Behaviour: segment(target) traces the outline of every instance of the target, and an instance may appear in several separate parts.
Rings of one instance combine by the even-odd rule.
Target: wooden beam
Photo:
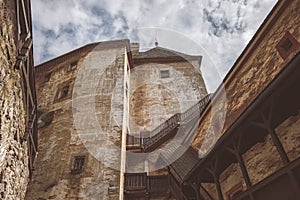
[[[192,187],[196,194],[196,198],[197,200],[201,200],[200,197],[200,187],[196,187],[198,186],[194,183],[187,182],[187,184],[191,187]]]
[[[289,163],[290,162],[288,157],[279,138],[274,129],[272,126],[272,118],[274,103],[274,101],[272,100],[268,108],[268,110],[266,114],[261,111],[260,110],[260,115],[262,118],[262,122],[254,121],[250,122],[254,125],[266,130],[270,135],[273,142],[282,160],[285,165]],[[266,116],[267,114],[267,118]]]
[[[240,134],[237,142],[233,141],[232,144],[232,148],[228,147],[226,147],[224,148],[235,156],[238,162],[244,179],[246,184],[247,189],[251,188],[252,184],[246,167],[241,154],[240,152],[240,148],[242,139],[242,135]],[[252,194],[249,195],[250,199],[250,200],[254,200],[254,198]]]
[[[236,154],[238,161],[239,165],[242,172],[242,174],[244,178],[247,188],[250,188],[252,185],[250,178],[243,160],[241,154],[239,153]]]
[[[298,179],[296,177],[294,173],[290,170],[286,173],[288,173],[289,178],[291,181],[293,188],[293,189],[297,194],[300,198],[300,187],[299,183],[300,184]]]
[[[233,150],[235,155],[237,159],[243,176],[246,184],[247,188],[250,188],[252,185],[247,169],[243,160],[242,156],[240,152],[241,138],[241,136],[239,136],[238,141],[238,143],[233,142]]]
[[[219,200],[223,200],[223,196],[219,180],[219,174],[217,173],[216,166],[217,166],[216,163],[215,161],[212,167],[208,167],[207,170],[208,171],[210,172],[213,177],[215,184],[218,196],[218,198]]]
[[[21,0],[21,6],[22,14],[23,14],[22,16],[23,20],[24,20],[22,24],[23,28],[25,28],[24,33],[21,32],[21,34],[27,34],[29,31],[29,26],[27,17],[27,13],[25,5],[24,0]]]
[[[29,77],[29,73],[28,72],[25,68],[26,67],[28,67],[24,65],[23,64],[21,68],[24,76],[25,81],[25,85],[27,90],[28,96],[29,94],[30,99],[29,99],[32,105],[36,104],[35,103],[33,97],[33,93],[31,89]],[[28,100],[27,103],[29,102]]]
[[[272,140],[275,145],[276,148],[279,153],[282,160],[285,165],[289,163],[290,161],[284,149],[282,144],[279,139],[274,129],[270,129],[269,132],[271,136]]]
[[[214,176],[214,180],[215,182],[218,195],[218,199],[221,200],[223,200],[223,197],[220,184],[219,180],[219,176]]]
[[[267,177],[261,181],[257,183],[250,188],[245,191],[240,195],[239,194],[239,199],[243,199],[246,197],[248,197],[254,194],[258,191],[270,184],[280,177],[287,175],[290,173],[299,166],[300,166],[300,158],[297,158],[297,159],[289,163],[285,166]],[[300,190],[295,190],[293,187],[294,195],[300,196]],[[291,183],[298,186],[295,187],[298,188],[299,188],[299,184],[294,174],[291,175],[295,178],[296,183]]]
[[[16,41],[19,41],[20,37],[19,31],[20,29],[20,24],[19,11],[20,13],[19,4],[19,0],[15,0],[16,16],[17,28],[16,37]],[[17,48],[19,48],[19,46],[20,45],[16,44]]]
[[[201,190],[201,187],[203,189],[207,196],[209,196],[210,200],[214,200],[210,193],[201,185],[201,182],[199,185]]]

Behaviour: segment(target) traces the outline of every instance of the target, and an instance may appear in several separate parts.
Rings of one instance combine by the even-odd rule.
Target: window
[[[51,73],[49,73],[45,75],[43,81],[43,83],[45,83],[49,81],[51,77]]]
[[[71,172],[74,173],[78,173],[82,172],[84,164],[85,158],[85,156],[74,156],[72,166]]]
[[[288,58],[288,57],[292,52],[296,51],[299,46],[299,44],[297,40],[288,32],[286,32],[286,33],[276,46],[276,48],[281,57],[284,59]]]
[[[290,51],[293,44],[292,43],[288,38],[287,40],[286,40],[281,44],[281,48],[285,50],[286,52]]]
[[[170,76],[169,70],[161,70],[160,73],[161,78],[169,78]]]
[[[77,61],[75,62],[70,63],[70,65],[68,67],[68,71],[72,71],[72,70],[76,69],[77,65]]]
[[[109,182],[108,193],[110,194],[114,193],[118,191],[119,186],[117,182]]]
[[[55,111],[51,111],[47,113],[42,115],[41,116],[38,121],[38,128],[42,128],[47,126],[51,124],[54,118]]]
[[[62,88],[58,97],[58,99],[61,99],[67,97],[69,90],[69,85],[68,85],[66,86],[65,86]]]
[[[54,103],[66,100],[70,98],[71,98],[72,94],[74,81],[76,79],[71,79],[69,80],[64,82],[58,85],[57,88],[58,88],[55,95],[54,99]]]

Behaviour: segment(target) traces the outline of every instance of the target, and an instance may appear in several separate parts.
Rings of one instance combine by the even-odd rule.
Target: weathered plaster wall
[[[130,95],[130,129],[132,133],[138,133],[152,130],[176,113],[184,112],[207,94],[206,88],[199,68],[196,68],[188,62],[180,61],[162,64],[156,63],[152,63],[149,60],[149,63],[138,65],[132,70],[130,82],[131,82]],[[169,78],[161,78],[161,70],[169,70]]]
[[[28,181],[29,172],[28,167],[27,142],[23,140],[25,129],[25,119],[26,113],[23,103],[22,78],[19,70],[15,70],[14,67],[16,59],[17,50],[15,46],[14,35],[15,26],[13,14],[14,10],[14,6],[12,2],[7,0],[0,0],[0,24],[1,22],[0,31],[0,199],[14,200],[19,199],[24,199],[25,194]]]
[[[123,105],[123,79],[124,52],[124,48],[110,47],[104,47],[100,45],[95,47],[93,51],[87,50],[73,56],[45,70],[39,69],[36,75],[36,82],[39,110],[40,114],[39,123],[39,153],[36,162],[36,169],[33,174],[33,178],[29,185],[26,197],[27,200],[40,199],[119,199],[119,186],[120,170],[109,166],[120,166],[120,154],[121,132]],[[84,166],[82,172],[77,174],[71,173],[72,165],[74,156],[85,156]],[[58,95],[62,87],[69,84],[70,88],[66,97],[59,99]],[[69,64],[77,61],[77,66],[75,70],[68,71]],[[105,150],[114,145],[118,150]],[[50,80],[46,76],[51,73]],[[79,120],[75,119],[74,114]],[[37,68],[43,68],[42,65]]]

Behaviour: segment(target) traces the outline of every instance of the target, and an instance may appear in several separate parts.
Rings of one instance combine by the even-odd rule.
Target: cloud
[[[175,0],[171,1],[163,0],[146,0],[134,1],[116,0],[112,1],[106,0],[33,0],[32,3],[34,42],[34,53],[35,63],[38,64],[79,47],[89,43],[115,39],[127,38],[138,42],[139,31],[141,27],[159,27],[163,29],[171,29],[185,36],[194,41],[204,49],[207,54],[217,67],[221,77],[224,77],[245,46],[249,41],[264,19],[276,2],[275,0],[205,0],[201,1],[191,0]],[[167,42],[173,43],[178,41],[171,37],[162,41],[164,37],[154,32],[148,35],[148,41],[147,45],[154,44],[155,37],[158,37],[159,43],[168,46]],[[190,53],[189,48],[180,50]]]

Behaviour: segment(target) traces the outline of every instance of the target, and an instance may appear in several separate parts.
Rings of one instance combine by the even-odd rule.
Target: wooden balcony
[[[125,193],[132,193],[130,192],[139,193],[146,193],[147,189],[147,174],[145,173],[126,173],[125,176]]]
[[[126,144],[126,148],[127,150],[136,149],[140,149],[141,147],[141,143],[140,145],[141,140],[140,137],[127,134],[126,141],[127,139]]]
[[[164,197],[169,195],[169,188],[168,177],[167,175],[153,176],[149,176],[148,177],[146,173],[125,173],[125,184],[124,193],[127,199],[142,197],[149,197],[147,198],[156,197]]]

